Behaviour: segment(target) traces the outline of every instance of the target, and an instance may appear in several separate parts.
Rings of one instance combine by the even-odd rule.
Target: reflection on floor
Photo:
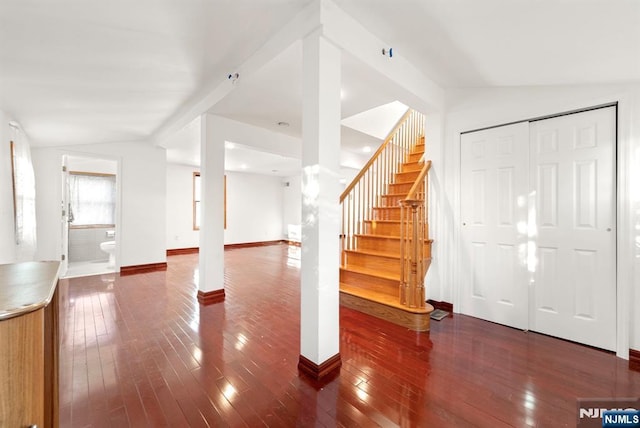
[[[67,271],[61,278],[72,278],[112,273],[116,272],[114,267],[108,267],[108,260],[101,260],[99,261],[90,261],[69,263]]]
[[[167,257],[168,270],[123,276],[113,274],[60,281],[60,427],[356,427],[543,427],[576,426],[578,397],[640,397],[640,373],[629,370],[628,363],[613,354],[531,332],[525,332],[458,314],[433,323],[429,333],[418,333],[344,307],[339,309],[341,369],[338,376],[320,385],[300,375],[297,368],[300,352],[300,268],[295,266],[298,250],[282,245],[225,250],[225,301],[202,307],[196,300],[198,253]]]

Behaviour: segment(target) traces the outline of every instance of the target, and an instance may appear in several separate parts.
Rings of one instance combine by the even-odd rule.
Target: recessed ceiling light
[[[362,149],[363,152],[366,153],[370,153],[371,151],[371,147],[369,146],[364,146]]]
[[[235,144],[232,142],[226,141],[225,144],[225,148],[229,149],[233,149],[235,148]]]
[[[344,178],[342,178],[338,181],[342,184],[346,184],[346,179]]]
[[[291,125],[287,122],[281,121],[276,123],[278,124],[277,125],[281,127],[288,127]]]
[[[242,169],[246,169],[247,167],[247,165],[245,164],[241,164],[240,168]]]

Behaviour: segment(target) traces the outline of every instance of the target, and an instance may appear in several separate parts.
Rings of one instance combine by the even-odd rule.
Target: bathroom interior
[[[63,277],[68,278],[112,273],[116,271],[116,260],[117,176],[118,162],[113,160],[91,157],[67,155],[63,160],[64,171],[63,190],[66,201],[66,223],[63,227],[63,241],[65,234],[67,238],[63,244],[63,253],[66,253],[67,267]]]

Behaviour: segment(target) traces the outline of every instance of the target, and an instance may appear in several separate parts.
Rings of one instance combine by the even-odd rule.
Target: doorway
[[[509,125],[463,134],[461,138],[461,234],[463,271],[461,293],[461,312],[470,315],[518,328],[531,330],[613,351],[616,345],[616,200],[615,196],[616,108],[611,106],[572,114]]]
[[[63,160],[62,175],[62,231],[63,277],[67,278],[112,273],[117,271],[117,229],[118,162],[114,160],[80,155],[64,155]]]

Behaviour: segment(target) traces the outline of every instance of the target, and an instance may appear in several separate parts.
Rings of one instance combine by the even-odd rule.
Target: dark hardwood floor
[[[533,333],[527,333],[461,315],[432,322],[430,333],[418,333],[345,308],[340,309],[342,367],[339,375],[325,385],[317,385],[298,375],[299,340],[299,247],[279,245],[225,251],[226,302],[201,308],[196,301],[198,254],[169,256],[167,271],[128,276],[106,275],[61,281],[61,331],[60,380],[61,427],[314,426],[378,426],[429,427],[576,426],[578,397],[631,397],[640,395],[640,373],[628,370],[628,363],[609,353]]]

